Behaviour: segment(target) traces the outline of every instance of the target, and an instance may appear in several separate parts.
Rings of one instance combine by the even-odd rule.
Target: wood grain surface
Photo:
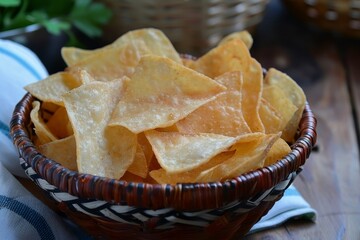
[[[293,18],[282,5],[280,1],[271,1],[264,20],[258,27],[254,35],[254,46],[251,52],[265,68],[274,67],[283,71],[295,79],[304,90],[308,100],[318,120],[318,144],[304,167],[303,171],[295,181],[295,185],[301,194],[318,213],[316,223],[305,221],[292,220],[277,228],[253,234],[247,236],[245,240],[266,239],[339,239],[360,240],[360,178],[359,155],[360,83],[360,39],[348,39],[332,33],[326,33],[318,29],[313,28]]]

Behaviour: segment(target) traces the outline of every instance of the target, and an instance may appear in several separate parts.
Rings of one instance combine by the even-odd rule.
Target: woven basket
[[[269,0],[230,0],[226,1],[218,0],[156,0],[152,1],[146,0],[135,1],[127,0],[100,0],[113,10],[113,18],[104,30],[104,39],[108,42],[112,42],[120,35],[130,30],[148,27],[154,27],[162,30],[169,38],[179,52],[184,52],[196,55],[202,54],[221,40],[226,35],[238,31],[246,29],[251,30],[262,20],[264,11]]]
[[[45,191],[56,204],[57,208],[94,237],[98,238],[113,239],[117,238],[130,239],[227,239],[244,236],[257,221],[268,212],[275,202],[281,198],[284,192],[301,170],[301,166],[305,163],[316,141],[316,119],[307,103],[300,123],[297,141],[292,146],[292,152],[274,164],[223,182],[168,185],[127,182],[80,173],[68,170],[52,160],[40,154],[30,139],[32,128],[29,117],[34,97],[27,93],[15,108],[11,124],[11,135],[20,155],[20,162],[26,173],[39,187]]]
[[[360,2],[357,0],[283,0],[284,4],[295,17],[310,24],[321,28],[330,31],[341,33],[348,36],[355,37],[360,37]]]

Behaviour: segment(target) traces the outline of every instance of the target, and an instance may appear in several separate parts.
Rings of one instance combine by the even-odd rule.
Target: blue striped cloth
[[[18,155],[10,138],[9,131],[9,124],[13,110],[17,102],[22,98],[25,93],[23,87],[30,83],[46,77],[48,73],[35,54],[28,49],[14,42],[6,41],[0,39],[0,100],[1,104],[0,111],[0,215],[0,221],[2,228],[0,231],[0,239],[42,239],[46,240],[59,239],[91,239],[72,223],[65,219],[61,218],[24,188],[16,179],[13,174],[21,177],[25,176],[24,172],[21,168],[19,162]],[[294,186],[290,186],[281,200],[252,228],[250,233],[278,226],[289,219],[296,218],[303,218],[315,220],[316,213],[303,198]]]

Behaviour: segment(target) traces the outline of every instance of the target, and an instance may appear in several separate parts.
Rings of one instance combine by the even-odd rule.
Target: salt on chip
[[[230,158],[222,163],[200,173],[195,182],[210,182],[229,179],[258,168],[263,167],[266,155],[276,140],[279,138],[279,134],[262,134],[262,136],[260,137],[253,138],[253,140],[245,138],[237,142],[232,148],[235,152],[234,156]]]
[[[217,96],[215,99],[201,106],[191,113],[188,116],[176,123],[179,132],[186,133],[212,133],[235,137],[245,133],[251,132],[249,127],[244,118],[241,107],[242,103],[242,99],[241,92],[235,91],[225,91]]]
[[[222,152],[225,151],[236,142],[236,138],[215,134],[184,134],[176,132],[161,132],[153,130],[149,130],[145,134],[147,138],[152,146],[155,155],[161,167],[165,169],[168,172],[172,173],[188,171],[197,167],[209,161],[213,157]]]
[[[99,49],[91,50],[85,50],[77,48],[71,47],[66,47],[62,48],[61,53],[64,60],[69,67],[93,55],[97,55],[100,52],[122,47],[128,45],[133,48],[137,48],[139,46],[145,46],[150,52],[152,54],[160,56],[167,57],[181,64],[181,58],[168,38],[161,30],[153,28],[143,28],[136,30],[130,31],[126,33],[121,36],[111,44]]]
[[[39,148],[39,152],[43,154],[45,156],[53,160],[54,160],[70,170],[77,171],[76,154],[76,145],[75,138],[72,134],[71,136],[61,139],[57,140],[38,146]]]
[[[213,99],[226,88],[213,80],[203,75],[181,65],[169,59],[153,55],[149,55],[142,58],[133,75],[128,83],[123,97],[119,102],[114,111],[109,125],[120,125],[125,127],[135,133],[139,133],[151,129],[168,127],[186,116],[197,108]]]
[[[30,84],[24,87],[25,89],[38,99],[44,102],[49,102],[54,103],[58,105],[63,106],[62,95],[68,92],[73,89],[78,87],[82,84],[81,80],[74,77],[71,73],[65,72],[59,72],[54,74],[53,74],[44,79]]]
[[[274,85],[278,86],[284,92],[286,96],[297,108],[297,109],[293,116],[283,131],[282,138],[289,142],[293,142],[303,111],[305,107],[306,101],[306,97],[303,91],[299,85],[290,77],[286,74],[273,68],[270,68],[267,73],[264,80],[265,84],[273,86]]]
[[[118,179],[124,174],[126,170],[132,163],[135,155],[137,143],[135,134],[120,126],[110,127],[107,126],[109,120],[112,112],[118,101],[123,93],[123,79],[109,82],[94,82],[83,85],[75,89],[64,95],[64,101],[68,116],[72,124],[76,141],[76,150],[78,171],[84,173]]]
[[[224,37],[219,43],[219,45],[223,44],[234,39],[240,39],[244,42],[248,49],[249,49],[252,47],[253,43],[253,39],[251,35],[248,31],[244,30],[245,31],[235,32],[230,34]]]
[[[52,141],[57,140],[57,137],[53,134],[44,121],[41,116],[40,109],[41,103],[38,101],[33,101],[32,106],[33,104],[33,107],[30,113],[30,117],[33,124],[34,124],[34,128],[39,144],[44,144]]]
[[[227,72],[213,79],[217,82],[221,84],[227,88],[227,91],[236,91],[240,92],[242,91],[243,83],[243,79],[242,72],[238,71],[235,71],[231,72]]]

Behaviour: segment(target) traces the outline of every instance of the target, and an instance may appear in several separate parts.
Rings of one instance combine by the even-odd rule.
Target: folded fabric
[[[44,204],[23,187],[7,170],[0,162],[0,214],[1,224],[0,239],[65,239],[78,239],[73,231],[65,223],[61,217],[52,211]]]
[[[18,155],[12,143],[9,133],[9,125],[14,107],[20,100],[24,96],[26,92],[23,88],[26,85],[46,77],[48,75],[47,71],[36,55],[32,51],[25,47],[12,41],[0,39],[0,74],[1,78],[0,83],[0,100],[1,104],[0,113],[0,162],[14,175],[25,177],[24,171],[21,169],[18,158]]]
[[[301,195],[297,190],[294,185],[290,185],[288,189],[285,191],[284,195],[273,207],[258,223],[253,226],[249,233],[249,234],[278,226],[290,219],[304,219],[312,221],[315,221],[317,212],[309,204]]]

